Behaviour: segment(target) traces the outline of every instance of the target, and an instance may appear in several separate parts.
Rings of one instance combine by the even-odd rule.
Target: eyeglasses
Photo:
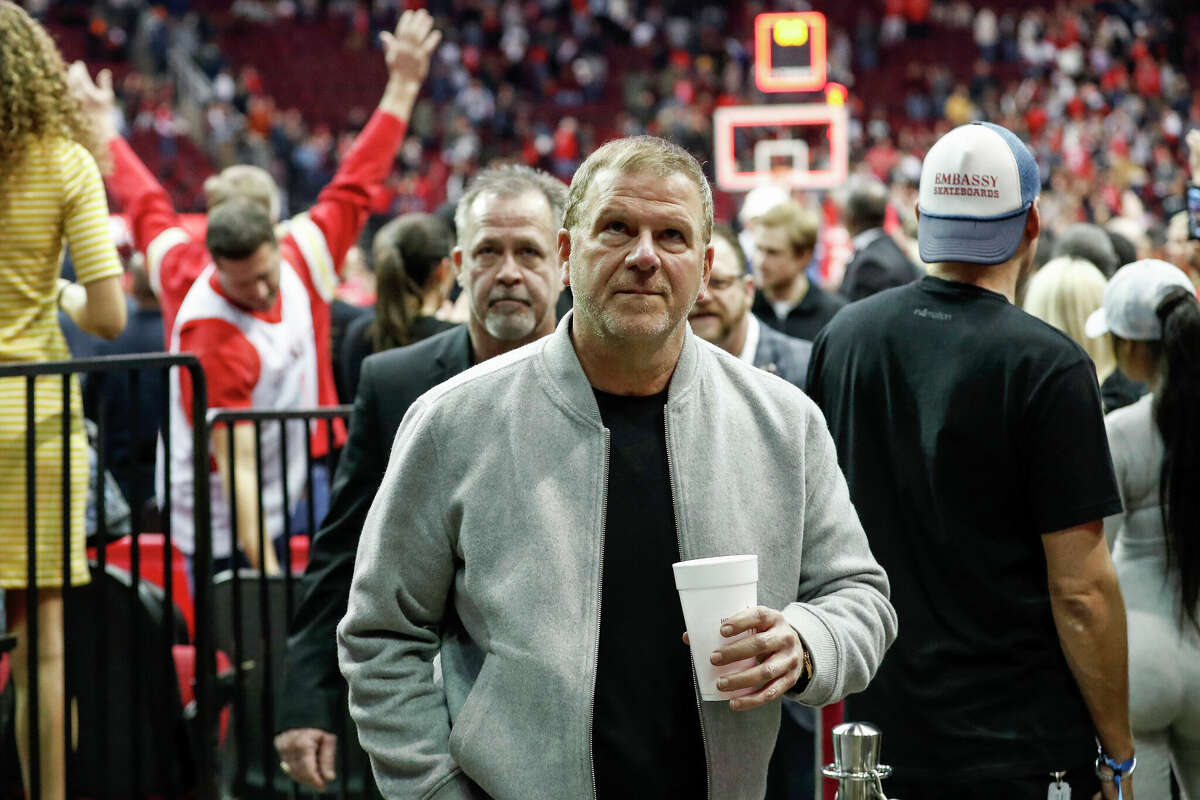
[[[722,292],[727,290],[742,280],[742,277],[734,278],[714,278],[710,277],[708,284],[708,290],[714,292]]]

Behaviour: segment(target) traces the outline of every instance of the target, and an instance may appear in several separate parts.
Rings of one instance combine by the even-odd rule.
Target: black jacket
[[[867,297],[885,289],[907,284],[922,277],[923,273],[905,254],[890,236],[882,233],[860,250],[856,250],[845,271],[840,292],[848,301],[854,301]]]
[[[395,433],[410,405],[424,392],[471,367],[470,342],[465,324],[411,345],[370,356],[363,361],[348,438],[341,455],[333,483],[328,515],[312,540],[308,565],[299,585],[299,603],[289,630],[284,687],[277,704],[276,731],[310,727],[334,732],[345,685],[337,666],[336,627],[346,611],[358,542],[369,509],[386,470]]]
[[[810,279],[808,291],[798,305],[791,309],[785,319],[780,319],[762,291],[756,292],[751,311],[762,322],[774,329],[789,336],[812,342],[825,324],[848,302],[841,296],[825,291]]]

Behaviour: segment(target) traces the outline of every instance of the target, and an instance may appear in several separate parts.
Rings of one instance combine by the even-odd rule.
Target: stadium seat
[[[90,584],[69,590],[66,597],[67,678],[71,697],[75,703],[80,735],[78,749],[71,754],[70,776],[76,797],[143,797],[184,794],[195,785],[192,743],[185,720],[170,648],[187,635],[181,615],[176,611],[169,632],[164,630],[165,601],[160,589],[142,580],[135,593],[129,574],[110,565],[104,572],[92,563]]]
[[[139,535],[139,573],[141,578],[165,590],[165,577],[164,558],[165,536],[161,533],[144,533]],[[182,553],[172,545],[171,552],[172,598],[185,620],[190,641],[194,639],[194,605],[189,589],[186,561]],[[132,573],[132,537],[124,537],[109,544],[105,549],[106,563]],[[88,549],[88,558],[95,560],[98,555],[93,547]]]
[[[193,719],[195,714],[196,668],[196,651],[193,645],[174,645],[172,652],[181,698],[187,718]],[[218,739],[219,746],[223,746],[228,732],[230,698],[228,688],[232,681],[233,671],[232,665],[227,655],[222,650],[216,650],[216,659],[218,692],[221,696],[219,720]]]

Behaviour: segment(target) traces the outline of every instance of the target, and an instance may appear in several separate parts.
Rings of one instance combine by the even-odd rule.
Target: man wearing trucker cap
[[[1103,517],[1122,509],[1108,450],[1095,372],[1086,353],[1066,336],[1012,304],[1018,278],[1032,266],[1039,231],[1037,166],[1028,148],[1007,129],[987,122],[955,127],[930,148],[923,165],[918,200],[920,257],[931,266],[927,277],[848,306],[816,337],[807,390],[825,413],[872,550],[892,579],[893,600],[905,627],[870,687],[847,701],[848,718],[876,723],[884,733],[881,760],[896,767],[886,794],[908,798],[1051,798],[1132,797],[1133,748],[1128,713],[1125,610],[1102,532]]]

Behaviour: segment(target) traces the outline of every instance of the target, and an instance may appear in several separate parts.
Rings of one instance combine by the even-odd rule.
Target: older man
[[[346,616],[338,629],[340,665],[349,683],[351,712],[381,788],[388,797],[501,798],[665,797],[761,798],[785,692],[815,706],[865,688],[897,630],[885,576],[869,552],[820,414],[799,389],[697,339],[685,321],[712,268],[712,196],[697,162],[680,148],[649,136],[613,141],[594,152],[573,177],[557,249],[565,280],[574,291],[575,309],[550,337],[466,371],[416,401],[398,432],[388,469],[363,532]],[[726,637],[756,631],[713,652],[717,665],[754,657],[756,666],[726,677],[719,688],[750,692],[729,702],[699,701],[670,565],[677,560],[735,553],[758,554],[760,603],[728,617],[719,633]],[[443,681],[435,684],[431,658],[440,650]]]
[[[689,322],[698,336],[745,361],[779,376],[800,388],[804,389],[812,343],[783,334],[763,324],[750,311],[756,294],[753,276],[747,273],[745,256],[738,240],[728,228],[719,225],[714,227],[712,243],[714,250],[713,264],[708,283],[689,315]]]
[[[291,628],[286,659],[287,673],[275,743],[287,772],[296,780],[324,792],[335,777],[337,717],[344,715],[344,684],[337,670],[335,628],[345,611],[360,532],[387,465],[389,449],[408,407],[424,392],[476,364],[551,333],[555,325],[555,304],[561,288],[555,244],[566,200],[566,186],[549,174],[521,166],[510,165],[484,170],[469,185],[458,206],[456,224],[460,240],[451,257],[469,306],[469,322],[416,344],[370,356],[364,361],[348,438],[334,481],[330,512],[313,540],[309,564],[301,585],[301,601]]]

